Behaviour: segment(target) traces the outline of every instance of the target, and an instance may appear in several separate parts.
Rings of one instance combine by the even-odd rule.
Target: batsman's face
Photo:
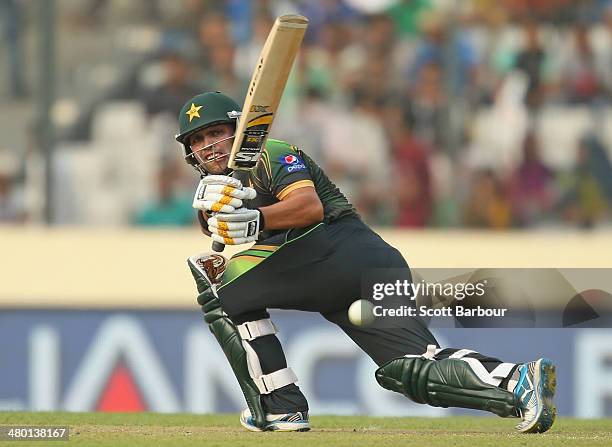
[[[222,174],[227,168],[229,157],[233,143],[234,127],[230,124],[223,123],[207,127],[192,134],[189,138],[189,143],[191,150],[199,164],[210,174]]]

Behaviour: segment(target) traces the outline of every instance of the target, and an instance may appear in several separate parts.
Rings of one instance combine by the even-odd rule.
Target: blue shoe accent
[[[251,431],[291,431],[304,432],[310,430],[308,412],[300,412],[281,414],[268,414],[266,417],[267,421],[267,425],[262,429],[253,425],[255,424],[248,408],[241,412],[240,417],[240,421],[241,425]]]
[[[522,422],[516,426],[517,430],[524,433],[542,433],[550,429],[554,422],[556,417],[557,411],[553,401],[556,390],[556,374],[555,367],[551,360],[543,358],[536,361],[525,363],[519,367],[520,375],[516,386],[513,391],[518,401],[519,412],[522,418]]]
[[[265,431],[254,424],[254,421],[252,416],[250,412],[247,407],[247,409],[243,410],[240,415],[240,422],[243,427],[250,431],[258,432]]]

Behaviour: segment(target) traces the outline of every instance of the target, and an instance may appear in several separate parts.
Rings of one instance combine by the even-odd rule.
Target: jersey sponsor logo
[[[296,155],[292,154],[284,154],[279,157],[280,162],[285,168],[289,173],[297,171],[305,170],[306,166],[302,160]]]

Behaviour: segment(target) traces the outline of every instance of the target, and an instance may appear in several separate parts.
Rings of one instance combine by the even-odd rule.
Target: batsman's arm
[[[323,206],[318,196],[314,187],[304,187],[295,190],[286,195],[282,200],[272,205],[259,208],[264,217],[265,225],[266,230],[301,228],[323,221],[324,215]]]
[[[216,251],[222,251],[224,246],[222,241],[233,245],[255,241],[258,231],[267,229],[272,230],[276,229],[285,230],[296,228],[303,228],[322,221],[324,217],[323,207],[314,187],[309,186],[300,188],[290,192],[275,204],[252,210],[241,208],[234,213],[216,213],[207,222],[214,240],[212,248]],[[235,231],[235,235],[229,234]]]

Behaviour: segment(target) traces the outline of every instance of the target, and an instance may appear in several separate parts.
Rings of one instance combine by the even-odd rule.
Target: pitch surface
[[[70,427],[70,442],[55,441],[51,442],[29,441],[12,442],[0,441],[0,445],[15,446],[68,445],[109,447],[168,446],[301,446],[310,447],[317,445],[350,446],[429,446],[492,446],[499,447],[519,445],[550,446],[586,446],[609,445],[612,441],[612,419],[602,420],[582,420],[559,418],[551,431],[542,435],[522,435],[512,431],[517,420],[491,417],[393,418],[318,416],[312,417],[313,430],[305,433],[250,433],[240,427],[237,414],[210,415],[132,413],[128,414],[92,413],[38,413],[2,412],[0,416],[0,425],[66,425]]]

